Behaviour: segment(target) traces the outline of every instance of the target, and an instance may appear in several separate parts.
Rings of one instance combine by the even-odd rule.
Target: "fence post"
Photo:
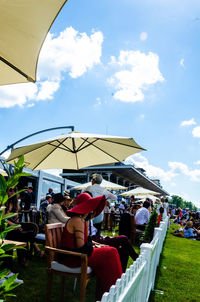
[[[141,302],[149,301],[148,300],[149,295],[150,291],[149,288],[151,287],[150,284],[149,276],[150,274],[151,255],[151,254],[153,246],[152,245],[147,243],[143,243],[140,247],[140,250],[142,255],[146,261],[145,277],[143,281],[143,287],[144,291],[142,293]]]
[[[162,229],[160,228],[155,228],[154,231],[154,237],[157,236],[158,236],[158,240],[159,240],[157,252],[156,251],[157,257],[157,263],[156,263],[158,266],[161,251],[162,249]]]

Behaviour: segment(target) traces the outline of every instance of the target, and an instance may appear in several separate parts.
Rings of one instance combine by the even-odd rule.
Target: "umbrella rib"
[[[77,152],[81,151],[89,146],[94,144],[94,143],[100,139],[97,138],[93,140],[95,141],[91,142],[88,142],[89,143],[83,147],[81,147],[85,144],[84,143],[87,143],[87,142],[89,138],[85,139],[81,138],[83,141],[84,142],[78,147],[76,152]]]
[[[18,68],[6,60],[2,57],[0,55],[0,60],[7,65],[13,69],[27,79],[27,81],[34,82],[36,81],[29,76],[23,72]]]
[[[59,142],[57,139],[57,142],[61,145],[58,146],[56,146],[52,143],[50,143],[48,144],[52,146],[66,151],[73,152],[70,148],[65,145],[64,144],[64,143],[67,139],[67,137],[64,141],[64,142]],[[63,147],[64,148],[61,147],[62,145]]]
[[[77,169],[79,169],[78,160],[76,149],[75,142],[74,138],[72,138],[73,152],[74,154],[75,152],[76,162]]]
[[[133,146],[127,144],[114,141],[111,141],[107,139],[101,138],[102,139],[98,139],[106,142],[114,143],[112,144],[117,144],[129,147],[138,149],[143,150],[147,150],[141,147]]]
[[[107,152],[101,149],[101,148],[94,145],[93,144],[94,147],[103,152],[112,158],[119,162],[121,162],[121,161]]]
[[[50,143],[47,145],[50,145],[54,147],[55,147],[51,152],[44,157],[41,161],[37,163],[37,165],[33,167],[33,170],[38,167],[41,163],[43,161],[51,155],[55,150],[59,148],[59,146],[57,146],[51,145]],[[61,142],[60,144],[62,144]]]
[[[108,140],[101,138],[96,138],[95,140],[82,148],[79,148],[82,146],[78,146],[80,147],[76,150],[78,151],[82,151],[85,147],[86,148],[90,145],[94,145],[95,142],[99,140],[104,141],[110,143],[122,145],[122,146],[134,148],[140,150],[145,150],[143,151],[147,150],[141,147],[133,146],[131,146],[127,144],[117,142]],[[83,145],[86,140],[84,140],[83,144],[81,145]]]

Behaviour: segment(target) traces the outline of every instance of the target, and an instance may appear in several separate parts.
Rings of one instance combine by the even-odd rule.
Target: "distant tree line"
[[[199,209],[191,202],[186,201],[181,197],[176,195],[172,195],[170,201],[169,199],[169,204],[174,204],[176,207],[177,208],[179,207],[183,209],[184,208],[189,208],[189,210],[197,211]]]

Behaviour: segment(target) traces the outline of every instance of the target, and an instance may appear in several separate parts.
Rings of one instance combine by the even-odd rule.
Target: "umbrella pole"
[[[4,149],[1,153],[0,151],[0,156],[5,152],[10,149],[13,149],[14,146],[20,142],[35,135],[45,132],[55,130],[61,129],[65,129],[67,128],[72,130],[70,131],[74,131],[74,126],[64,126],[60,127],[56,127],[42,130],[31,134],[27,136],[26,136],[10,145],[8,145],[6,149]]]

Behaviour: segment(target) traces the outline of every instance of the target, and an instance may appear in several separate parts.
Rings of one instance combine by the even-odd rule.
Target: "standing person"
[[[111,286],[115,284],[117,279],[121,277],[122,273],[122,269],[118,252],[116,248],[108,246],[103,246],[100,244],[95,244],[95,247],[93,247],[92,242],[88,240],[88,231],[89,219],[101,213],[105,205],[105,196],[100,196],[92,198],[88,193],[82,193],[77,196],[76,201],[76,206],[71,209],[66,213],[71,217],[66,224],[63,231],[61,241],[61,249],[67,249],[73,251],[85,253],[88,255],[88,264],[93,270],[97,278],[97,285],[96,300],[100,301],[104,292],[108,292]],[[63,255],[59,261],[70,267],[75,267],[80,266],[80,263],[74,258]]]
[[[56,193],[53,192],[53,188],[49,188],[48,191],[47,195],[50,195],[52,196]]]
[[[166,199],[164,198],[161,199],[162,205],[163,209],[164,207],[163,220],[167,217],[168,213],[168,208],[169,206],[167,197]],[[182,211],[181,209],[181,213],[182,215]],[[180,216],[180,212],[179,210],[179,214]],[[179,220],[180,222],[180,219]]]
[[[27,187],[24,187],[25,191],[21,193],[20,198],[21,196],[21,201],[20,206],[23,211],[24,209],[24,214],[25,222],[28,222],[28,213],[30,210],[31,204],[35,203],[35,197],[33,191],[33,187],[31,186]]]
[[[143,231],[145,230],[145,227],[149,220],[150,216],[150,212],[148,210],[150,206],[150,203],[147,201],[145,201],[142,208],[138,209],[135,215],[135,222],[137,225],[137,229],[139,229]]]
[[[99,174],[93,174],[92,177],[91,181],[92,185],[88,186],[86,189],[86,191],[91,193],[93,197],[97,197],[103,195],[105,196],[108,202],[113,202],[117,201],[117,197],[113,194],[102,187],[99,185],[101,184],[103,179],[101,175]],[[93,221],[94,226],[97,230],[98,235],[100,235],[102,223],[103,223],[104,215],[104,210],[102,210],[102,211]]]
[[[125,202],[126,201],[122,200],[119,206],[120,214],[123,214],[125,210]]]
[[[134,195],[131,195],[130,200],[130,206],[132,207],[135,203],[136,202],[135,197]]]

